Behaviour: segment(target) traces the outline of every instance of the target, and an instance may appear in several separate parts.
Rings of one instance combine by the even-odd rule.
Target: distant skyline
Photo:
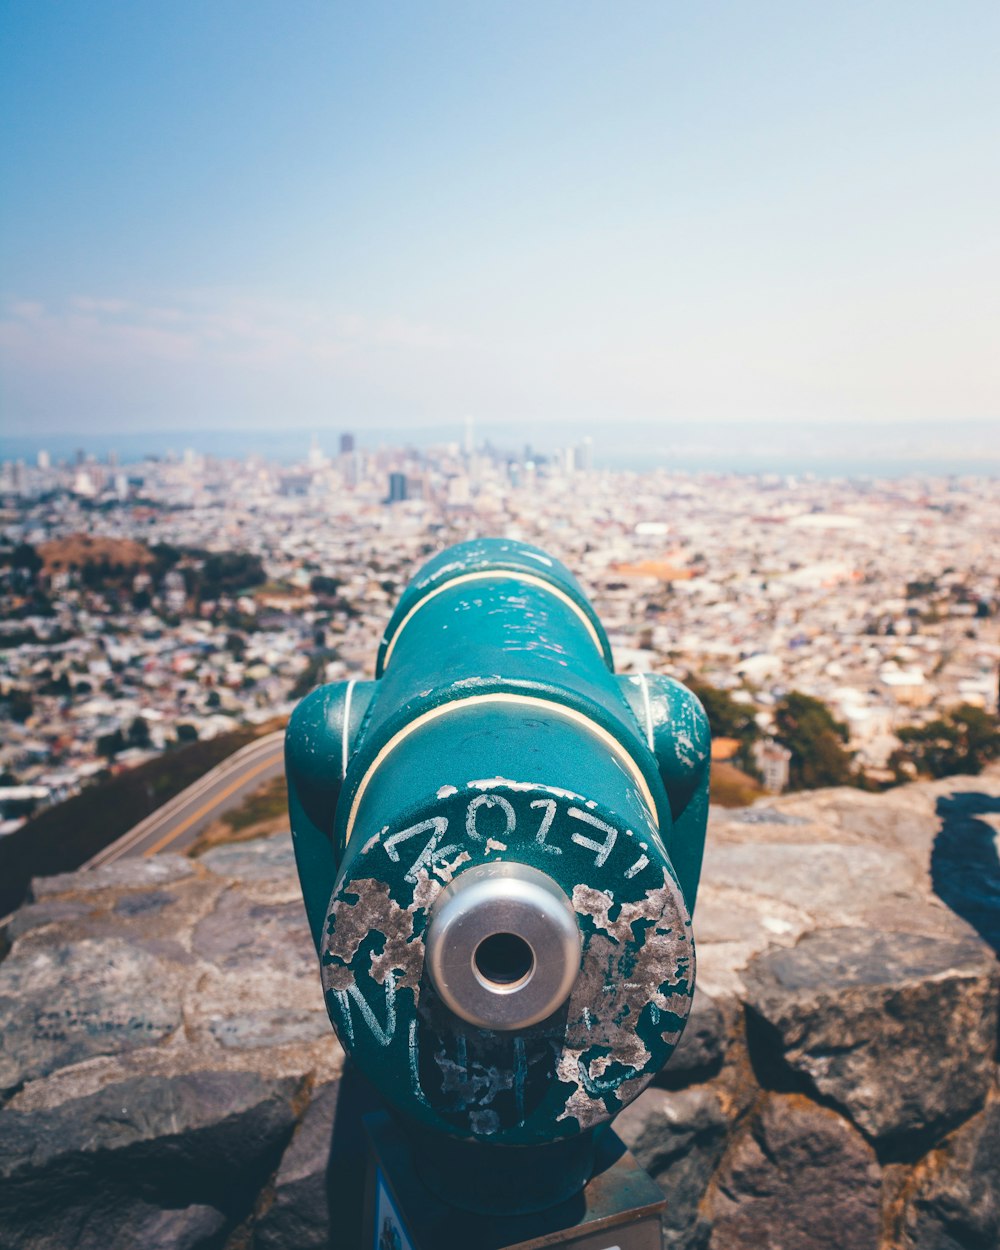
[[[53,3],[5,4],[0,73],[0,418],[6,438],[177,431],[233,430],[406,428],[553,422],[575,427],[788,422],[824,425],[951,423],[1000,439],[1000,8],[994,3],[718,3],[372,4],[322,3]]]
[[[594,468],[622,470],[668,469],[683,472],[807,475],[859,478],[982,476],[1000,478],[1000,443],[992,423],[971,421],[866,423],[714,422],[675,423],[665,422],[548,423],[545,427],[519,420],[474,425],[472,445],[515,457],[560,455],[588,438]],[[35,463],[41,450],[54,462],[73,463],[80,452],[103,462],[113,458],[125,466],[152,456],[180,455],[187,451],[236,461],[253,455],[284,464],[303,463],[313,445],[330,458],[339,454],[340,433],[353,433],[359,450],[427,451],[450,444],[457,449],[465,444],[466,426],[457,424],[420,427],[290,427],[278,421],[269,426],[232,429],[146,429],[100,434],[81,431],[8,437],[0,433],[0,461]]]

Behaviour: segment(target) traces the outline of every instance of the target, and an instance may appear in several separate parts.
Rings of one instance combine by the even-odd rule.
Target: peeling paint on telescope
[[[405,590],[380,644],[375,681],[324,685],[301,702],[292,718],[285,743],[291,817],[298,867],[331,1020],[347,1052],[414,1131],[500,1147],[535,1147],[586,1137],[635,1098],[669,1057],[684,1027],[694,987],[695,957],[691,920],[703,849],[708,802],[709,732],[703,709],[687,688],[663,676],[615,676],[605,630],[570,572],[545,553],[520,543],[486,539],[450,548],[428,563]],[[584,1180],[567,1167],[559,1200]],[[575,1148],[578,1172],[588,1150]]]

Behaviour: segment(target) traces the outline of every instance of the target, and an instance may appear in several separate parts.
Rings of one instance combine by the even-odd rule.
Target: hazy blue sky
[[[945,420],[1000,417],[1000,6],[993,0],[874,2],[445,3],[2,0],[0,266],[3,421],[7,433],[316,424],[334,427],[523,419]]]

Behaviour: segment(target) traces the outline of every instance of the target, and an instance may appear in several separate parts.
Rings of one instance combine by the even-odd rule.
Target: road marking
[[[145,858],[155,854],[168,845],[200,819],[227,798],[264,770],[274,765],[275,760],[267,759],[243,775],[223,791],[205,804],[151,847],[143,852]]]
[[[284,737],[284,730],[279,730],[251,742],[220,762],[200,778],[174,796],[81,866],[83,870],[90,870],[117,860],[137,846],[167,819],[219,783],[227,776],[255,756],[273,751],[275,757],[280,756],[280,745]]]

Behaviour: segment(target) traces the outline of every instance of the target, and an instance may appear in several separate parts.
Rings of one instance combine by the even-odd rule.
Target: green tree
[[[225,593],[234,594],[245,589],[264,583],[267,578],[259,556],[244,552],[225,551],[208,555],[201,572],[203,583],[201,598],[214,599]]]
[[[67,673],[63,670],[56,676],[50,675],[50,680],[45,681],[40,687],[41,693],[54,696],[66,697],[72,695],[72,687]]]
[[[336,595],[339,591],[341,583],[340,579],[334,577],[323,575],[314,575],[310,581],[310,590],[317,595],[330,597]]]
[[[231,631],[227,633],[226,642],[226,648],[233,656],[236,661],[242,660],[246,649],[246,639],[242,634],[236,631]]]
[[[28,690],[15,686],[10,689],[5,697],[7,713],[11,720],[23,724],[31,717],[33,710],[33,702],[31,694]]]
[[[776,739],[792,753],[789,763],[789,788],[798,790],[851,784],[856,781],[852,758],[844,746],[848,736],[846,726],[835,720],[827,707],[819,700],[797,691],[791,691],[775,709]]]
[[[717,688],[690,674],[685,678],[685,684],[700,700],[705,710],[713,737],[727,737],[752,742],[759,736],[760,732],[756,722],[754,705],[737,702],[729,692]]]
[[[684,682],[701,702],[706,712],[713,739],[724,738],[736,739],[740,744],[733,757],[733,763],[752,780],[759,780],[759,774],[752,749],[762,734],[756,720],[756,708],[754,704],[738,702],[728,691],[717,688],[689,673]],[[718,780],[723,774],[718,768],[714,772]],[[717,791],[721,783],[716,781]]]
[[[319,649],[310,655],[306,666],[298,676],[289,693],[289,698],[295,700],[303,698],[322,682],[327,663],[333,658],[333,653]]]
[[[180,561],[184,553],[169,544],[163,543],[157,543],[150,548],[154,562],[150,571],[154,581],[160,581],[164,575]]]
[[[99,736],[96,743],[97,754],[112,760],[120,752],[126,749],[126,740],[120,728],[110,733]]]
[[[947,711],[926,725],[902,727],[897,734],[903,745],[900,751],[895,752],[890,762],[901,780],[906,776],[906,763],[919,774],[935,778],[958,774],[979,774],[986,764],[1000,756],[1000,736],[997,719],[975,705],[962,704]]]
[[[20,543],[11,554],[9,564],[15,569],[22,570],[33,578],[42,568],[44,562],[34,547],[26,543]]]

